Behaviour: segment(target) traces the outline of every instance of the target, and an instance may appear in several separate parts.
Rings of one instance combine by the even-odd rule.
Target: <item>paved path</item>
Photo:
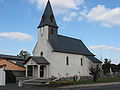
[[[118,84],[114,84],[116,85],[109,85],[103,86],[91,87],[81,87],[75,88],[71,88],[61,89],[64,90],[120,90],[120,85]]]
[[[115,85],[117,84],[120,85],[120,82],[114,82],[110,83],[104,83],[92,84],[88,84],[78,85],[74,85],[59,87],[62,88],[73,88],[86,87],[91,87],[102,86]]]
[[[61,90],[61,89],[58,88],[53,88],[53,87],[41,87],[41,86],[34,86],[34,85],[24,85],[22,87],[18,87],[17,84],[10,84],[5,86],[0,86],[0,90]],[[62,90],[63,90],[63,89]]]

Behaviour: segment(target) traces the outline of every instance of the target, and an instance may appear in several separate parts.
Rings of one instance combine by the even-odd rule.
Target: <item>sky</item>
[[[64,0],[64,2],[61,0],[50,0],[56,20],[57,23],[59,27],[59,34],[70,37],[81,39],[89,49],[91,52],[95,54],[97,58],[103,61],[104,61],[104,57],[105,58],[111,59],[113,64],[114,63],[116,64],[120,63],[120,0]],[[31,55],[33,50],[38,38],[38,31],[37,26],[39,25],[47,0],[0,0],[0,54],[17,55],[18,55],[21,50],[27,50]]]

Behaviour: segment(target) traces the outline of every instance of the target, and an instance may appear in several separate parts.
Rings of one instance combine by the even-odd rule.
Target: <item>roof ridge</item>
[[[42,56],[29,56],[32,57],[44,57]]]
[[[80,41],[82,41],[82,40],[71,37],[62,35],[57,35],[60,36],[72,39]]]
[[[13,64],[23,68],[25,69],[26,68],[13,62],[9,60],[5,60]]]
[[[12,55],[0,54],[0,55],[9,56],[14,56]]]
[[[7,59],[14,59],[23,60],[27,60],[18,56],[8,55],[4,54],[0,54],[0,58]]]

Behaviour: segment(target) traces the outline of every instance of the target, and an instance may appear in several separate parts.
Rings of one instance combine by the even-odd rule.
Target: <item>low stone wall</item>
[[[92,80],[92,76],[80,76],[80,81],[88,80]]]
[[[112,75],[109,73],[108,72],[105,76],[104,74],[99,78],[103,78],[116,77],[120,77],[120,73],[113,73]]]
[[[74,76],[70,77],[63,77],[58,80],[59,81],[81,81],[88,80],[92,80],[92,76]],[[55,79],[54,77],[53,81]],[[52,79],[51,78],[51,80],[52,80]]]
[[[60,78],[59,81],[74,81],[74,78],[72,77],[62,77],[64,78]]]
[[[15,76],[18,77],[25,77],[25,71],[12,71]]]

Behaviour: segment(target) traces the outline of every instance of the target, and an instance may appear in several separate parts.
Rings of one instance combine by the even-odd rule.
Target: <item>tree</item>
[[[114,64],[111,64],[111,66],[112,72],[117,73],[115,72],[119,72],[119,70],[120,70],[118,65]]]
[[[117,66],[120,73],[120,62]]]
[[[98,66],[100,65],[95,65],[97,66],[91,66],[89,69],[90,73],[89,74],[93,76],[93,82],[97,82],[95,81],[100,77],[101,71],[102,69]]]
[[[27,59],[30,55],[27,51],[21,50],[18,56],[22,58]]]
[[[111,59],[109,59],[105,58],[104,61],[105,59],[103,66],[102,64],[102,69],[104,74],[110,73],[111,63]]]

